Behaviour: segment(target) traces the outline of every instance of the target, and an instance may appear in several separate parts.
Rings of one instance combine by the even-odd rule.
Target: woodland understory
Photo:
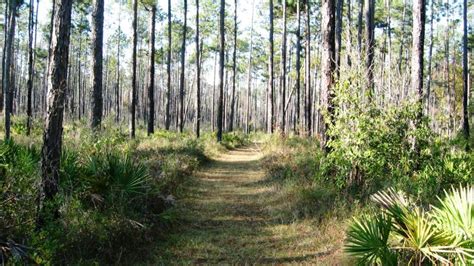
[[[0,3],[1,55],[0,140],[0,264],[77,265],[142,264],[247,264],[474,265],[474,154],[472,86],[473,4],[466,0],[190,0],[83,0],[7,0]]]

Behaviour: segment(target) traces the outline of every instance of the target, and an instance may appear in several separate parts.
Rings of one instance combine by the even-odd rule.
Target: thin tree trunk
[[[4,40],[2,55],[2,87],[0,97],[0,112],[3,112],[4,108],[4,96],[6,92],[6,87],[5,89],[4,85],[6,74],[6,57],[7,39],[9,39],[5,37]],[[8,1],[5,1],[4,20],[4,36],[8,35],[8,27],[9,29],[8,20],[9,16],[8,12],[10,8],[9,9],[9,5]]]
[[[464,136],[466,140],[466,150],[468,151],[470,150],[469,143],[470,135],[468,107],[468,72],[469,74],[468,65],[468,59],[467,36],[468,38],[467,31],[467,11],[468,7],[467,0],[464,0],[463,3],[463,130]]]
[[[7,39],[6,44],[5,51],[6,49],[5,65],[3,87],[5,91],[5,141],[10,139],[11,114],[13,110],[13,92],[14,82],[12,81],[14,74],[11,73],[12,67],[11,65],[14,60],[13,55],[13,46],[16,24],[16,15],[18,7],[18,1],[12,1],[9,6],[10,9],[9,14],[8,29],[6,39]]]
[[[431,15],[430,22],[430,42],[428,54],[428,77],[426,89],[426,113],[429,114],[430,112],[431,86],[432,76],[432,57],[434,42],[433,38],[433,34],[434,28],[433,30],[434,14],[434,1],[436,0],[431,0],[430,7],[430,17]]]
[[[104,15],[104,0],[94,0],[94,9],[92,15],[92,47],[93,61],[92,96],[92,112],[91,127],[95,130],[100,129],[102,119],[103,107],[102,87],[103,85],[103,37]]]
[[[274,20],[274,11],[273,0],[270,0],[269,11],[270,9],[270,20],[269,43],[269,81],[268,90],[269,90],[268,94],[269,102],[268,109],[269,107],[268,130],[269,133],[273,133],[274,127],[274,72],[273,68],[274,60]]]
[[[358,22],[357,27],[358,25],[358,34],[357,38],[358,44],[358,52],[359,60],[361,63],[362,59],[362,39],[363,19],[364,1],[366,0],[359,0],[359,7]]]
[[[343,15],[342,17],[343,9],[343,4],[344,0],[336,0],[336,22],[335,31],[336,37],[335,35],[336,41],[335,39],[336,47],[335,63],[336,65],[336,79],[339,79],[340,71],[340,66],[341,58],[340,60],[341,55],[342,43],[342,21]]]
[[[195,127],[196,133],[196,137],[199,138],[200,136],[201,113],[201,56],[200,39],[199,16],[199,0],[196,0],[196,39],[195,37],[196,45],[196,83],[197,81],[196,88],[196,129]]]
[[[366,43],[365,47],[366,51],[366,67],[367,83],[369,102],[373,102],[374,90],[374,73],[373,75],[374,67],[374,20],[375,4],[375,0],[366,0],[365,11],[365,25]]]
[[[219,50],[219,90],[218,109],[217,126],[218,130],[217,135],[217,141],[220,142],[222,141],[223,129],[223,122],[224,116],[223,118],[224,100],[224,62],[225,40],[225,27],[224,23],[225,17],[225,0],[220,0],[220,15],[219,28],[220,36],[219,41],[220,45]]]
[[[252,74],[252,64],[253,42],[253,35],[254,19],[254,15],[255,1],[253,0],[252,3],[252,15],[251,24],[250,41],[250,45],[248,61],[248,70],[247,91],[247,99],[245,125],[245,130],[246,134],[250,134],[250,106],[251,102]]]
[[[297,15],[296,42],[297,40],[296,49],[296,100],[295,113],[296,117],[295,124],[296,125],[295,129],[295,133],[298,134],[300,133],[301,124],[300,123],[300,114],[301,86],[301,36],[300,32],[301,24],[300,0],[296,0]]]
[[[59,215],[59,205],[53,200],[58,191],[59,183],[60,160],[62,147],[62,136],[63,126],[64,104],[67,80],[68,57],[70,30],[72,4],[73,0],[56,0],[54,18],[50,64],[48,76],[48,100],[42,151],[42,182],[40,199],[39,204],[39,215],[37,224],[39,228],[45,225],[47,221],[57,219]]]
[[[284,136],[286,132],[286,110],[285,106],[286,100],[286,89],[287,85],[286,81],[287,71],[286,67],[287,61],[286,63],[287,51],[287,5],[286,0],[283,0],[283,22],[282,43],[281,52],[282,56],[281,63],[281,107],[282,116],[281,114],[281,131]]]
[[[133,47],[132,58],[132,81],[131,104],[131,108],[130,129],[130,137],[135,139],[136,116],[137,94],[137,41],[138,37],[137,30],[137,26],[138,4],[138,0],[133,0],[133,19],[132,23],[133,33],[133,38],[132,42]]]
[[[155,97],[154,93],[155,81],[155,32],[156,10],[156,6],[154,3],[151,8],[150,32],[149,49],[150,53],[149,64],[148,100],[149,105],[148,116],[148,124],[147,131],[148,135],[152,135],[154,132],[155,108]]]
[[[171,60],[172,38],[172,30],[171,15],[172,17],[171,8],[171,0],[168,0],[168,38],[167,71],[167,82],[166,103],[165,128],[167,130],[171,129],[170,128],[171,122],[171,115],[170,111],[171,105],[171,90],[172,92],[171,83]]]
[[[33,41],[34,19],[34,0],[30,0],[29,20],[28,29],[28,73],[27,90],[28,88],[27,97],[27,131],[26,133],[28,137],[31,131],[32,117],[32,96],[33,84],[34,72],[33,49]]]
[[[412,60],[411,65],[412,73],[411,81],[412,85],[412,90],[417,93],[419,107],[418,114],[418,124],[422,118],[423,112],[423,59],[424,47],[425,25],[425,0],[414,0],[413,5],[413,27]]]
[[[184,127],[185,118],[184,113],[184,109],[185,87],[185,67],[186,45],[187,23],[187,0],[184,0],[184,15],[183,34],[182,38],[181,57],[181,62],[180,83],[180,93],[179,91],[180,99],[179,124],[179,132],[183,133]]]
[[[233,61],[233,72],[232,89],[231,110],[231,112],[229,124],[229,131],[233,131],[234,127],[235,105],[235,93],[236,87],[237,65],[237,56],[236,58],[237,52],[237,4],[237,0],[235,0],[234,3],[234,40]]]
[[[311,78],[311,44],[310,17],[310,2],[307,0],[306,7],[306,64],[305,68],[306,74],[306,79],[305,77],[306,85],[305,83],[306,89],[305,106],[306,106],[305,110],[306,116],[306,129],[308,136],[312,136],[312,120],[311,116],[312,110],[312,101]],[[341,19],[342,21],[342,14]],[[341,1],[343,0],[338,0]]]
[[[331,149],[329,145],[330,136],[328,136],[328,129],[334,124],[335,108],[333,101],[335,96],[333,88],[334,84],[335,56],[335,0],[322,0],[322,10],[321,8],[322,16],[322,44],[323,48],[321,62],[322,66],[321,77],[322,89],[326,90],[326,102],[329,119],[325,119],[326,122],[324,126],[323,136],[325,151],[330,153]]]
[[[118,124],[120,120],[120,103],[121,105],[120,96],[120,66],[121,46],[121,37],[117,38],[117,62],[116,67],[117,71],[116,80],[116,88],[115,92],[116,102],[116,113],[115,120]],[[119,1],[119,8],[118,27],[118,31],[119,37],[121,34],[121,4]]]

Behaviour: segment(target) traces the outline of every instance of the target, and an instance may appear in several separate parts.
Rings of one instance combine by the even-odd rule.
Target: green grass
[[[279,187],[267,182],[266,174],[261,165],[263,154],[258,146],[253,145],[231,150],[214,157],[210,163],[196,173],[197,178],[187,187],[185,196],[173,211],[176,226],[167,240],[158,247],[154,259],[149,263],[156,264],[219,264],[248,264],[311,263],[329,263],[335,260],[342,260],[341,253],[344,225],[338,222],[334,227],[334,220],[321,223],[313,219],[302,219],[289,222],[281,220],[267,208],[278,203]]]

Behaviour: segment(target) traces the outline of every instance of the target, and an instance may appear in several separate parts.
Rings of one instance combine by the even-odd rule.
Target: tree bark
[[[62,146],[62,140],[64,104],[67,80],[68,57],[71,19],[72,0],[56,0],[54,17],[50,64],[48,76],[48,100],[42,151],[42,182],[39,206],[38,227],[44,226],[47,221],[56,219],[59,215],[58,204],[53,200],[58,192],[59,179],[60,161]]]
[[[218,103],[217,126],[218,129],[217,133],[217,141],[220,142],[222,141],[223,129],[223,122],[224,116],[223,118],[224,100],[224,62],[225,40],[225,26],[224,22],[225,18],[225,0],[220,0],[220,10],[219,15],[220,13],[219,30],[220,34],[219,43],[220,44],[219,51],[219,96]]]
[[[335,107],[333,101],[335,96],[333,88],[334,84],[335,58],[335,0],[322,0],[322,44],[323,48],[322,53],[322,60],[321,62],[322,66],[321,81],[322,89],[326,90],[326,96],[327,114],[329,117],[325,120],[323,134],[324,147],[326,152],[330,152],[331,150],[329,143],[331,136],[328,136],[328,129],[334,124],[335,116]]]
[[[418,113],[418,122],[419,124],[423,113],[423,58],[424,48],[425,26],[425,0],[413,0],[413,29],[412,36],[413,40],[412,45],[412,60],[411,65],[412,77],[411,75],[412,91],[417,92],[419,108]]]
[[[428,69],[427,67],[428,73],[428,77],[426,89],[426,113],[429,114],[430,110],[431,87],[432,75],[432,56],[434,43],[433,36],[434,28],[433,30],[434,14],[434,1],[436,0],[431,0],[430,7],[430,37],[430,42],[428,54]]]
[[[375,4],[375,0],[366,0],[365,9],[365,27],[366,43],[365,47],[366,51],[366,71],[367,83],[369,102],[373,102],[374,86],[374,76],[373,72],[374,66],[374,20]]]
[[[296,132],[297,136],[300,132],[301,126],[300,117],[301,109],[300,111],[301,102],[300,104],[301,96],[301,35],[300,33],[301,23],[300,0],[296,0],[297,16],[296,40],[296,76],[296,106],[295,111],[296,119],[295,123],[296,127]]]
[[[172,38],[172,24],[171,19],[172,15],[171,6],[171,0],[168,0],[168,37],[167,70],[167,82],[166,103],[165,128],[167,130],[171,129],[170,128],[171,122],[171,115],[170,111],[171,105],[171,89],[172,91],[171,84],[171,60]]]
[[[252,13],[251,24],[250,41],[250,45],[248,61],[248,70],[247,91],[247,98],[246,111],[245,126],[245,130],[246,134],[250,134],[250,107],[251,103],[252,73],[252,64],[253,42],[253,36],[254,18],[254,14],[255,2],[256,1],[252,0]]]
[[[233,60],[233,72],[232,89],[231,110],[229,125],[229,131],[233,131],[234,127],[235,105],[235,95],[236,87],[237,65],[237,29],[238,31],[237,24],[237,0],[235,0],[234,3],[234,39]]]
[[[196,35],[195,39],[196,45],[196,83],[197,81],[196,88],[196,129],[195,127],[196,133],[196,137],[199,139],[200,135],[201,113],[201,53],[200,40],[199,13],[199,0],[196,0]]]
[[[155,86],[155,32],[156,10],[156,6],[154,3],[151,8],[150,30],[149,45],[149,53],[150,51],[149,63],[148,92],[148,121],[147,134],[151,136],[154,132],[155,108],[154,88]]]
[[[5,141],[10,139],[11,114],[13,110],[13,90],[14,82],[12,82],[13,74],[11,74],[13,58],[13,45],[15,33],[16,23],[16,17],[18,10],[19,5],[19,1],[12,0],[9,4],[9,12],[8,27],[6,39],[6,45],[5,50],[6,50],[4,75],[3,86],[5,93]]]
[[[184,109],[185,87],[185,67],[186,45],[187,23],[187,0],[184,0],[184,17],[183,34],[182,38],[181,57],[181,62],[180,83],[180,93],[179,91],[180,99],[179,124],[179,132],[183,133],[184,127],[185,118],[184,113]]]
[[[26,133],[28,137],[31,131],[32,117],[32,102],[33,80],[34,72],[33,49],[33,42],[34,20],[34,0],[30,0],[29,12],[28,35],[28,72],[27,91],[28,89],[27,96],[27,123]]]
[[[336,5],[336,19],[335,23],[336,23],[335,27],[336,41],[335,39],[336,49],[335,61],[336,67],[336,79],[339,79],[340,71],[340,64],[341,60],[340,58],[342,46],[342,21],[343,1],[345,0],[337,0]]]
[[[131,108],[130,129],[130,137],[135,139],[136,116],[137,94],[137,41],[138,37],[137,30],[138,0],[133,0],[133,19],[132,23],[133,33],[132,43],[133,48],[132,57],[132,80],[131,103]]]
[[[286,110],[285,106],[286,100],[286,89],[287,85],[286,81],[287,71],[286,67],[287,61],[286,63],[287,53],[287,5],[286,0],[282,0],[283,10],[283,30],[282,35],[281,58],[282,56],[281,63],[281,75],[280,79],[281,85],[281,124],[280,129],[283,135],[287,134],[286,133]]]
[[[93,60],[92,97],[92,112],[91,127],[95,130],[100,129],[102,119],[103,107],[103,98],[102,94],[103,78],[103,37],[104,15],[104,0],[94,0],[94,6],[92,16],[92,50]]]
[[[268,127],[267,131],[272,134],[274,130],[274,75],[274,71],[273,67],[274,63],[274,11],[273,0],[270,0],[269,10],[270,12],[269,16],[270,18],[269,44],[269,77],[268,94],[269,102],[268,109],[269,107]]]
[[[464,136],[466,140],[466,150],[469,151],[470,149],[469,143],[470,135],[469,121],[468,104],[468,96],[469,98],[468,91],[468,75],[469,71],[468,67],[468,48],[467,41],[468,35],[467,30],[468,32],[467,26],[468,28],[467,21],[467,11],[468,7],[467,0],[464,0],[463,3],[463,130]]]
[[[312,101],[311,78],[311,46],[310,15],[310,3],[308,0],[306,3],[306,57],[305,64],[306,62],[305,71],[305,76],[306,74],[305,81],[306,95],[305,99],[306,129],[308,136],[312,136],[312,116],[311,118],[312,110]],[[342,15],[341,18],[342,21]],[[338,0],[341,1],[343,0]]]
[[[358,42],[358,52],[359,60],[361,63],[362,57],[362,39],[363,19],[364,1],[366,0],[357,0],[359,1],[359,5],[358,24],[357,22],[358,30],[357,40]]]

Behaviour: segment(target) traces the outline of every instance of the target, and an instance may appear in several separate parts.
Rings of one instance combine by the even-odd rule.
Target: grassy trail
[[[304,220],[292,223],[282,223],[272,217],[267,209],[267,205],[274,203],[275,186],[268,184],[265,180],[265,174],[260,165],[262,154],[257,145],[252,145],[221,154],[197,173],[197,177],[190,186],[184,199],[180,200],[176,209],[178,218],[178,224],[165,243],[161,243],[156,255],[154,264],[271,264],[304,263],[331,264],[335,263],[341,252],[339,248],[326,244],[335,242],[322,232],[328,229],[320,230],[312,221]]]

